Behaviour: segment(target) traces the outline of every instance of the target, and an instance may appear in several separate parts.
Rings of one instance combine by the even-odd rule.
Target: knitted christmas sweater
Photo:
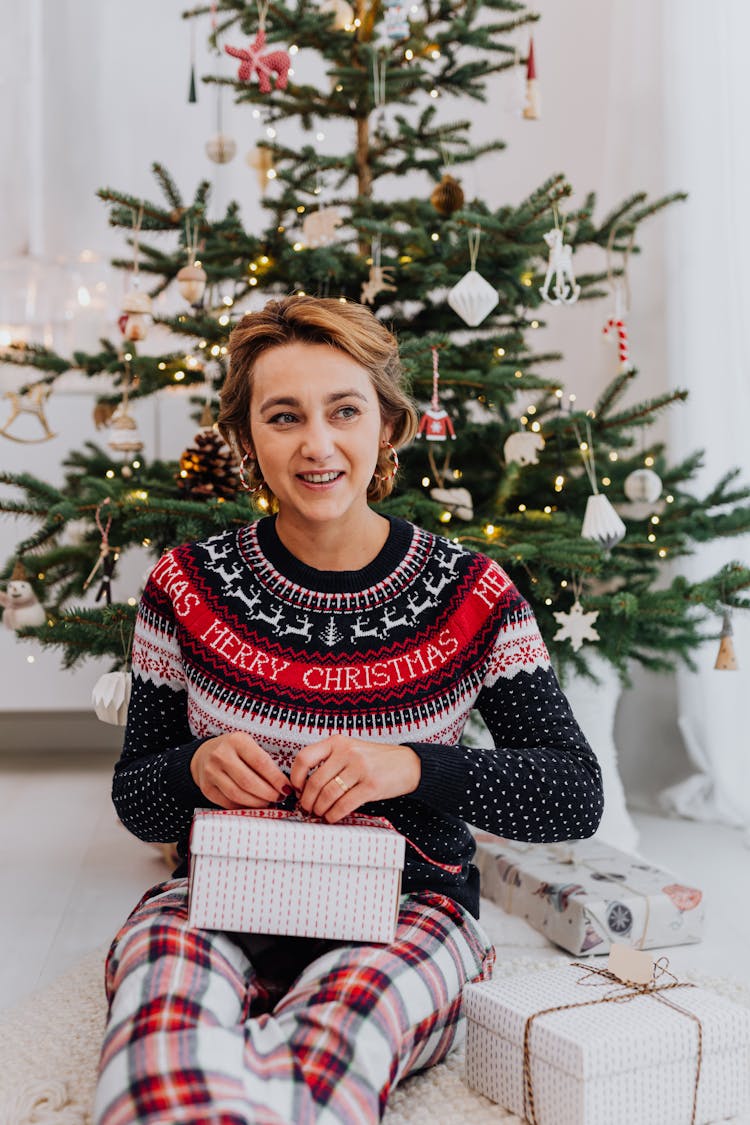
[[[133,682],[123,750],[114,772],[113,799],[122,822],[142,840],[178,841],[183,863],[175,874],[186,874],[187,841],[194,807],[211,805],[191,778],[190,759],[204,740],[230,730],[246,730],[287,774],[299,749],[338,731],[371,741],[410,745],[421,760],[421,781],[411,795],[364,805],[360,811],[385,816],[426,854],[442,864],[461,865],[460,875],[446,872],[408,848],[402,890],[433,889],[450,896],[478,915],[479,888],[469,824],[519,841],[550,841],[588,837],[597,829],[603,802],[599,767],[561,691],[529,605],[496,562],[394,517],[383,549],[369,565],[358,571],[319,571],[300,562],[286,550],[276,532],[274,516],[171,551],[152,570],[139,607],[133,647]],[[495,743],[491,750],[459,743],[471,708],[479,710]]]

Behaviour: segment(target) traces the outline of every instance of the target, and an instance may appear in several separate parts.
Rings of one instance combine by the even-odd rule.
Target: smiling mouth
[[[309,484],[326,484],[331,483],[344,475],[342,471],[326,471],[328,472],[310,473],[305,473],[297,474],[298,478]]]

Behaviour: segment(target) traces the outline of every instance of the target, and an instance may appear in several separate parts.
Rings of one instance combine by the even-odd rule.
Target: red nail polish
[[[290,796],[294,791],[291,785],[285,784],[282,788],[281,792],[285,796]]]

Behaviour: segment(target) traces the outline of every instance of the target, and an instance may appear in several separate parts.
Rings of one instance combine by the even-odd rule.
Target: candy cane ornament
[[[623,319],[613,316],[607,320],[602,332],[606,338],[611,341],[616,336],[619,360],[619,371],[622,372],[629,370],[631,366],[629,359],[628,334],[627,327]]]

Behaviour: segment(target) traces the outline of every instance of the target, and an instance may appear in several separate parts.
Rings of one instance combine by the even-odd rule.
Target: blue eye
[[[348,419],[356,416],[361,412],[354,406],[348,405],[343,407],[337,412],[342,416]]]
[[[283,412],[274,416],[269,420],[273,424],[287,424],[292,423],[297,419],[294,415],[288,412]]]

